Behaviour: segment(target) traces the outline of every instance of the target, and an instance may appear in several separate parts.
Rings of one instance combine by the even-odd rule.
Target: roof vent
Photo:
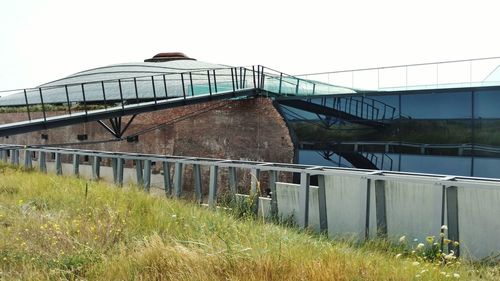
[[[146,59],[143,61],[148,62],[161,62],[177,60],[196,60],[192,58],[190,58],[183,53],[179,52],[162,52],[164,53],[159,53],[149,59]]]

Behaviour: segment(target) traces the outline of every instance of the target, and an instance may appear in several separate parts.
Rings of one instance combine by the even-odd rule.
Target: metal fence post
[[[111,163],[113,175],[113,180],[114,184],[117,184],[117,158],[111,158]]]
[[[298,224],[300,228],[307,228],[308,226],[309,210],[309,192],[310,188],[309,184],[310,176],[307,172],[302,172],[300,178],[299,201],[299,208],[297,216]]]
[[[95,156],[93,157],[92,172],[92,176],[94,180],[98,180],[100,176],[100,162],[101,160],[99,156]]]
[[[235,198],[234,197],[237,192],[237,181],[236,168],[234,167],[229,167],[228,170],[228,178],[229,188],[231,195],[232,198]]]
[[[365,219],[365,233],[364,239],[367,240],[369,239],[369,235],[370,217],[370,213],[371,185],[372,180],[370,179],[366,179],[366,200]]]
[[[117,182],[119,186],[122,186],[123,184],[123,180],[124,164],[124,160],[121,158],[117,158]]]
[[[183,164],[179,162],[176,162],[175,164],[174,179],[174,195],[176,198],[180,198],[182,192],[182,188],[183,170]]]
[[[254,194],[260,195],[260,180],[259,182],[260,174],[260,170],[258,169],[253,168],[252,170],[251,168],[251,191],[250,189],[251,195]]]
[[[62,170],[61,155],[60,153],[56,153],[55,155],[55,159],[56,173],[58,175],[62,175]]]
[[[80,155],[76,153],[74,154],[73,155],[73,173],[75,176],[79,176],[79,169],[80,159]]]
[[[448,232],[448,239],[455,241],[459,241],[459,228],[458,205],[458,188],[455,186],[450,186],[446,188],[446,208],[447,212]],[[453,250],[457,256],[461,255],[460,254],[460,250],[459,246],[456,246],[451,243],[447,246],[449,246],[449,250]]]
[[[19,150],[17,149],[13,149],[11,155],[11,162],[12,164],[17,166],[18,164],[19,166]]]
[[[387,225],[386,206],[385,185],[385,181],[381,180],[375,180],[375,196],[376,214],[377,236],[383,238],[387,237]]]
[[[147,193],[148,192],[150,191],[151,183],[151,160],[145,160],[144,162],[144,166],[143,183],[144,189]]]
[[[276,171],[269,171],[269,187],[271,194],[271,205],[270,210],[272,218],[273,217],[278,215],[277,197],[276,190],[276,183],[278,180],[278,172]]]
[[[46,161],[46,152],[42,151],[40,151],[39,154],[39,168],[40,172],[46,173],[47,172]]]
[[[32,164],[31,151],[27,150],[25,150],[24,153],[24,166],[26,169],[30,169],[32,168]]]
[[[325,180],[325,176],[323,175],[318,175],[318,201],[319,213],[320,227],[320,231],[323,233],[328,233],[328,227],[327,210],[326,199]]]
[[[138,186],[144,185],[143,184],[143,169],[142,160],[137,160],[139,159],[135,160],[134,159],[136,170],[136,182]]]
[[[218,170],[218,166],[214,165],[210,167],[210,175],[209,190],[209,194],[208,203],[209,207],[214,208],[217,202],[217,184]]]
[[[202,202],[202,189],[201,172],[201,168],[199,164],[194,164],[193,166],[193,170],[195,189],[195,194],[197,204]]]
[[[170,174],[170,163],[166,161],[163,162],[163,168],[164,184],[165,194],[168,195],[166,196],[171,195],[172,190],[172,186]]]

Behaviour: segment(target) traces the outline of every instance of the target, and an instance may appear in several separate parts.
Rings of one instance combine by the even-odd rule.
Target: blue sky
[[[232,65],[262,64],[291,74],[435,61],[494,56],[500,56],[500,37],[498,33],[498,1],[316,1],[263,1],[259,0],[245,1],[163,1],[143,0],[139,1],[91,0],[82,1],[38,0],[2,0],[0,6],[0,90],[31,87],[86,69],[115,63],[140,61],[159,52],[170,51],[181,51],[199,60]]]

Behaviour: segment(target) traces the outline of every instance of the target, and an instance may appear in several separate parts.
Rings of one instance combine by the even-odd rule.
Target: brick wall
[[[140,133],[138,142],[114,141],[112,135],[96,122],[85,123],[41,131],[11,136],[8,138],[0,137],[0,143],[10,143],[32,145],[60,144],[73,143],[65,147],[131,152],[150,153],[183,156],[209,157],[231,159],[292,163],[294,154],[293,144],[287,127],[283,119],[274,107],[271,100],[263,97],[230,101],[216,101],[141,114],[137,116],[128,129],[124,136]],[[26,119],[26,113],[0,114],[0,123],[8,123]],[[88,134],[88,141],[78,141],[77,134]],[[104,141],[100,143],[84,144],[91,141]],[[47,141],[41,138],[42,133],[48,136]],[[186,186],[192,184],[187,175]],[[158,164],[155,168],[157,172],[162,168]],[[53,112],[48,115],[56,115],[61,113]],[[131,117],[123,117],[125,122]],[[225,181],[223,174],[221,181]],[[188,173],[191,167],[187,167]]]

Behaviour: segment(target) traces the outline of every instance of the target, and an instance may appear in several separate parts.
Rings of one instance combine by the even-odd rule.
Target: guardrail
[[[493,179],[369,170],[235,160],[101,151],[59,148],[32,147],[13,145],[0,145],[0,160],[19,165],[22,156],[25,167],[32,168],[34,157],[41,171],[47,172],[48,153],[52,156],[55,173],[63,174],[61,155],[70,155],[72,159],[72,174],[79,175],[81,157],[88,157],[92,159],[92,178],[99,179],[102,159],[110,159],[115,183],[119,185],[123,184],[125,160],[134,161],[137,174],[137,180],[148,192],[151,186],[151,168],[153,162],[162,164],[163,178],[163,187],[167,195],[178,199],[183,193],[183,166],[193,165],[194,191],[197,202],[201,202],[206,199],[209,207],[216,207],[220,188],[218,180],[219,169],[227,169],[229,190],[232,196],[236,196],[238,190],[236,169],[243,169],[251,174],[251,185],[243,191],[250,194],[259,194],[258,183],[262,173],[268,173],[269,178],[268,185],[271,197],[268,203],[261,199],[255,201],[255,205],[268,204],[268,211],[263,211],[263,215],[293,216],[299,227],[303,228],[310,227],[335,235],[349,233],[359,234],[359,239],[368,239],[375,236],[392,237],[411,232],[415,225],[422,224],[433,233],[444,233],[441,225],[447,225],[446,235],[450,240],[460,241],[466,248],[479,247],[480,251],[471,256],[486,256],[485,251],[499,252],[500,239],[497,231],[500,227],[497,217],[498,203],[495,198],[500,198],[500,179]],[[296,173],[300,175],[300,184],[296,185],[277,182],[280,173]],[[209,181],[208,198],[202,196],[202,167],[209,167]],[[478,215],[473,212],[480,212],[482,222],[464,220],[460,216]],[[419,212],[428,212],[434,210],[433,216],[417,219]],[[317,178],[318,186],[314,187],[310,185],[311,176]],[[355,222],[355,226],[345,226],[342,221]],[[471,198],[462,197],[464,194],[476,194]],[[414,203],[418,203],[416,209],[408,210]],[[175,170],[171,178],[171,168],[173,164]],[[419,204],[431,204],[428,209]],[[422,237],[422,233],[413,233],[413,235]],[[460,251],[459,247],[454,247],[455,252]],[[393,207],[400,204],[401,210]],[[405,197],[404,193],[409,193],[409,198]],[[486,234],[489,240],[483,241]],[[402,199],[411,201],[402,203]],[[469,208],[476,208],[472,213]],[[488,205],[491,200],[493,206]],[[345,205],[345,209],[338,208]]]

